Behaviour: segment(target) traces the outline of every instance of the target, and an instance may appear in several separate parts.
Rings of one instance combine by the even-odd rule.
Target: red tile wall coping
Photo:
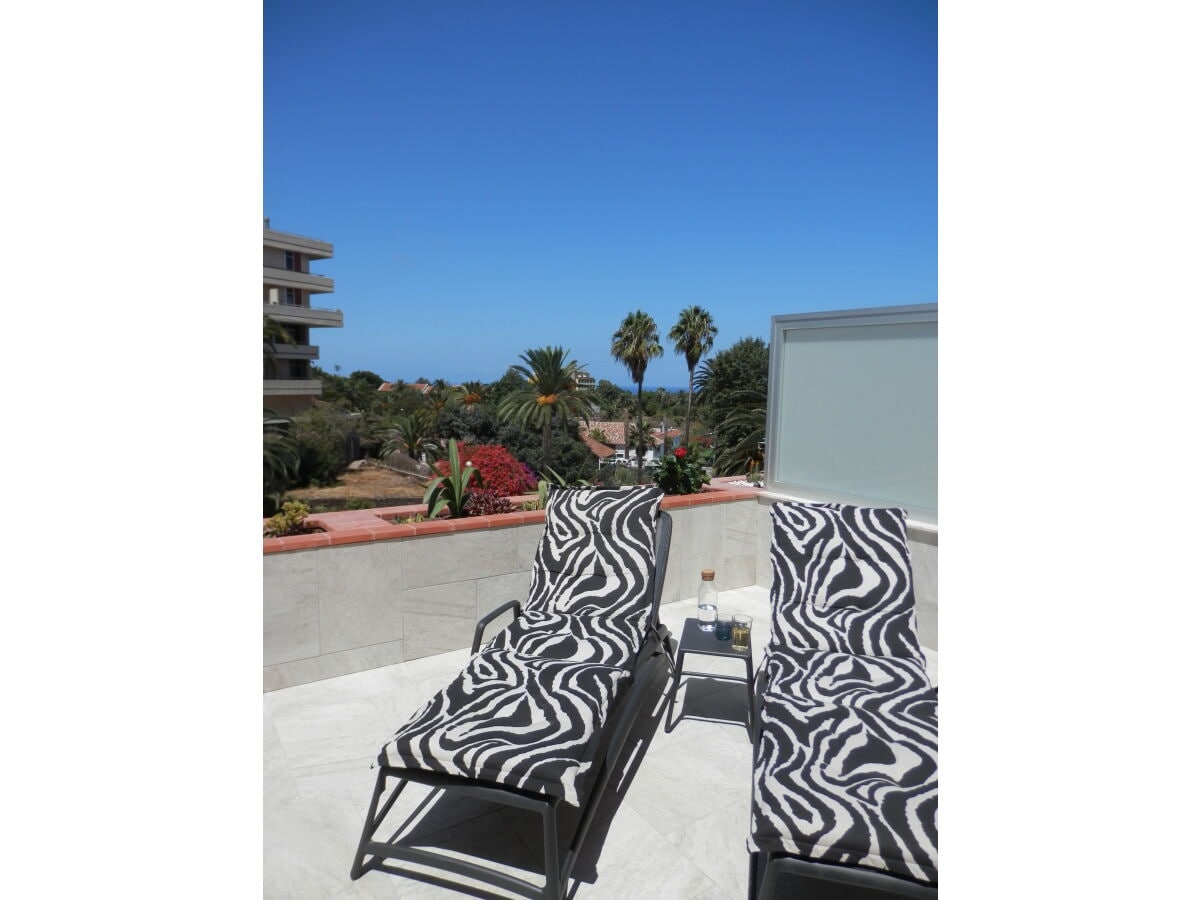
[[[314,514],[308,517],[307,523],[326,529],[321,533],[263,539],[263,553],[267,554],[323,547],[418,537],[422,536],[544,523],[545,510],[522,511],[493,515],[455,519],[442,518],[410,524],[392,524],[388,519],[424,513],[426,508],[423,504]],[[734,488],[717,485],[705,488],[700,494],[665,496],[660,507],[667,510],[753,499],[760,495],[756,489]],[[531,496],[511,498],[516,505],[525,500],[535,499]]]

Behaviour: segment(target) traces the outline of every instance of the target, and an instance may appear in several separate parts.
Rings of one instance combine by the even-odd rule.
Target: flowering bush
[[[678,495],[698,493],[704,484],[709,482],[709,477],[689,455],[685,448],[679,447],[671,454],[665,456],[654,477],[656,483],[667,495]]]
[[[537,481],[526,468],[513,457],[505,447],[497,445],[467,445],[461,449],[461,458],[477,470],[482,478],[482,488],[493,491],[500,497],[504,497],[526,493],[536,488]],[[444,459],[435,464],[440,474],[449,474],[449,465]]]

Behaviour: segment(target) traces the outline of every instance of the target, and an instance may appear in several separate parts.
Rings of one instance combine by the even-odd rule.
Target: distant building
[[[286,417],[307,410],[321,394],[321,380],[312,376],[310,365],[319,357],[319,348],[310,342],[310,328],[343,327],[343,313],[339,310],[316,307],[310,302],[313,295],[333,292],[333,279],[311,273],[310,261],[332,258],[333,244],[313,238],[272,230],[268,219],[264,219],[263,240],[263,313],[282,325],[292,340],[275,340],[273,353],[264,350],[263,407]]]
[[[585,443],[599,460],[610,460],[616,464],[636,465],[637,449],[629,440],[626,421],[590,421],[580,420],[580,433]],[[682,432],[675,428],[669,428],[665,433],[660,429],[648,430],[648,444],[643,455],[643,464],[658,463],[662,458],[665,451],[669,452],[679,445]]]
[[[581,391],[588,390],[595,390],[597,382],[594,377],[590,376],[585,369],[577,369],[575,376],[576,388]]]

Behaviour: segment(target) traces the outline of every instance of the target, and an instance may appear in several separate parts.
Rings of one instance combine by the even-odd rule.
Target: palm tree
[[[273,375],[277,354],[277,342],[282,341],[289,344],[295,344],[295,339],[292,334],[282,323],[268,315],[263,315],[264,372],[270,370]],[[270,361],[270,367],[267,366],[267,361]]]
[[[649,432],[635,423],[629,423],[626,428],[626,448],[627,454],[630,447],[634,448],[637,455],[639,468],[641,467],[645,449],[649,446],[650,438]]]
[[[263,410],[263,421],[264,515],[275,512],[285,492],[298,473],[300,464],[300,452],[296,441],[289,431],[291,419],[277,416],[269,410]]]
[[[462,401],[463,395],[461,390],[451,385],[443,379],[439,378],[430,384],[429,389],[423,394],[423,404],[433,412],[433,426],[435,434],[439,439],[444,437],[440,430],[441,426],[441,414],[446,408],[459,405]]]
[[[692,407],[694,388],[694,375],[696,367],[704,355],[712,349],[714,339],[718,332],[710,313],[696,304],[683,310],[676,325],[670,330],[669,337],[675,344],[675,352],[685,356],[689,374],[689,381],[683,445],[686,449],[690,444],[690,428],[692,417]]]
[[[469,408],[471,408],[481,403],[487,394],[488,386],[478,381],[466,381],[461,387],[463,392],[462,403]]]
[[[439,448],[430,436],[433,426],[433,412],[427,408],[421,408],[409,413],[404,413],[397,416],[384,427],[380,436],[382,442],[379,457],[386,460],[394,451],[403,450],[410,458],[420,461],[422,453],[434,455]]]
[[[565,425],[566,419],[586,415],[587,403],[576,391],[576,375],[580,365],[575,361],[565,359],[570,350],[549,346],[528,350],[521,356],[522,364],[512,366],[511,370],[523,378],[527,385],[508,393],[501,402],[498,411],[501,419],[523,425],[533,425],[542,427],[542,468],[550,468],[551,429],[555,413]]]
[[[729,398],[739,403],[742,407],[721,420],[714,428],[714,433],[724,446],[719,454],[714,454],[714,473],[718,475],[730,475],[745,472],[750,464],[755,463],[761,466],[764,460],[761,445],[765,437],[767,394],[757,387],[734,392]]]
[[[642,394],[644,377],[650,359],[663,356],[663,349],[659,342],[657,326],[649,315],[640,309],[627,315],[613,336],[611,349],[612,357],[626,366],[637,387],[638,429],[640,434],[645,434]],[[639,452],[637,463],[637,482],[641,485],[643,470],[643,454]]]

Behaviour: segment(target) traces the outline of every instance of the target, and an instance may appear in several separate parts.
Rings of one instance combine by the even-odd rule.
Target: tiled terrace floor
[[[426,700],[460,670],[469,655],[466,649],[264,694],[264,898],[442,898],[509,895],[486,886],[441,886],[375,870],[352,882],[348,875],[376,775],[370,766],[383,742]],[[686,900],[741,900],[745,898],[752,752],[743,722],[747,701],[741,685],[698,678],[680,692],[674,716],[723,718],[724,724],[685,717],[669,735],[663,730],[667,681],[663,675],[661,697],[647,703],[644,727],[634,735],[639,745],[625,756],[635,762],[613,777],[571,879],[569,897],[622,900],[652,897]],[[509,873],[540,884],[540,822],[533,814],[470,801],[453,803],[444,796],[433,803],[413,832],[419,843],[501,863]],[[749,587],[721,593],[721,610],[753,614],[756,665],[765,642],[769,603],[766,588]],[[380,835],[390,835],[428,792],[415,784],[404,793]],[[694,614],[694,599],[663,606],[662,621],[677,636],[685,618]],[[735,661],[689,655],[685,668],[735,674],[743,667]],[[931,677],[937,681],[937,651],[926,650]]]

